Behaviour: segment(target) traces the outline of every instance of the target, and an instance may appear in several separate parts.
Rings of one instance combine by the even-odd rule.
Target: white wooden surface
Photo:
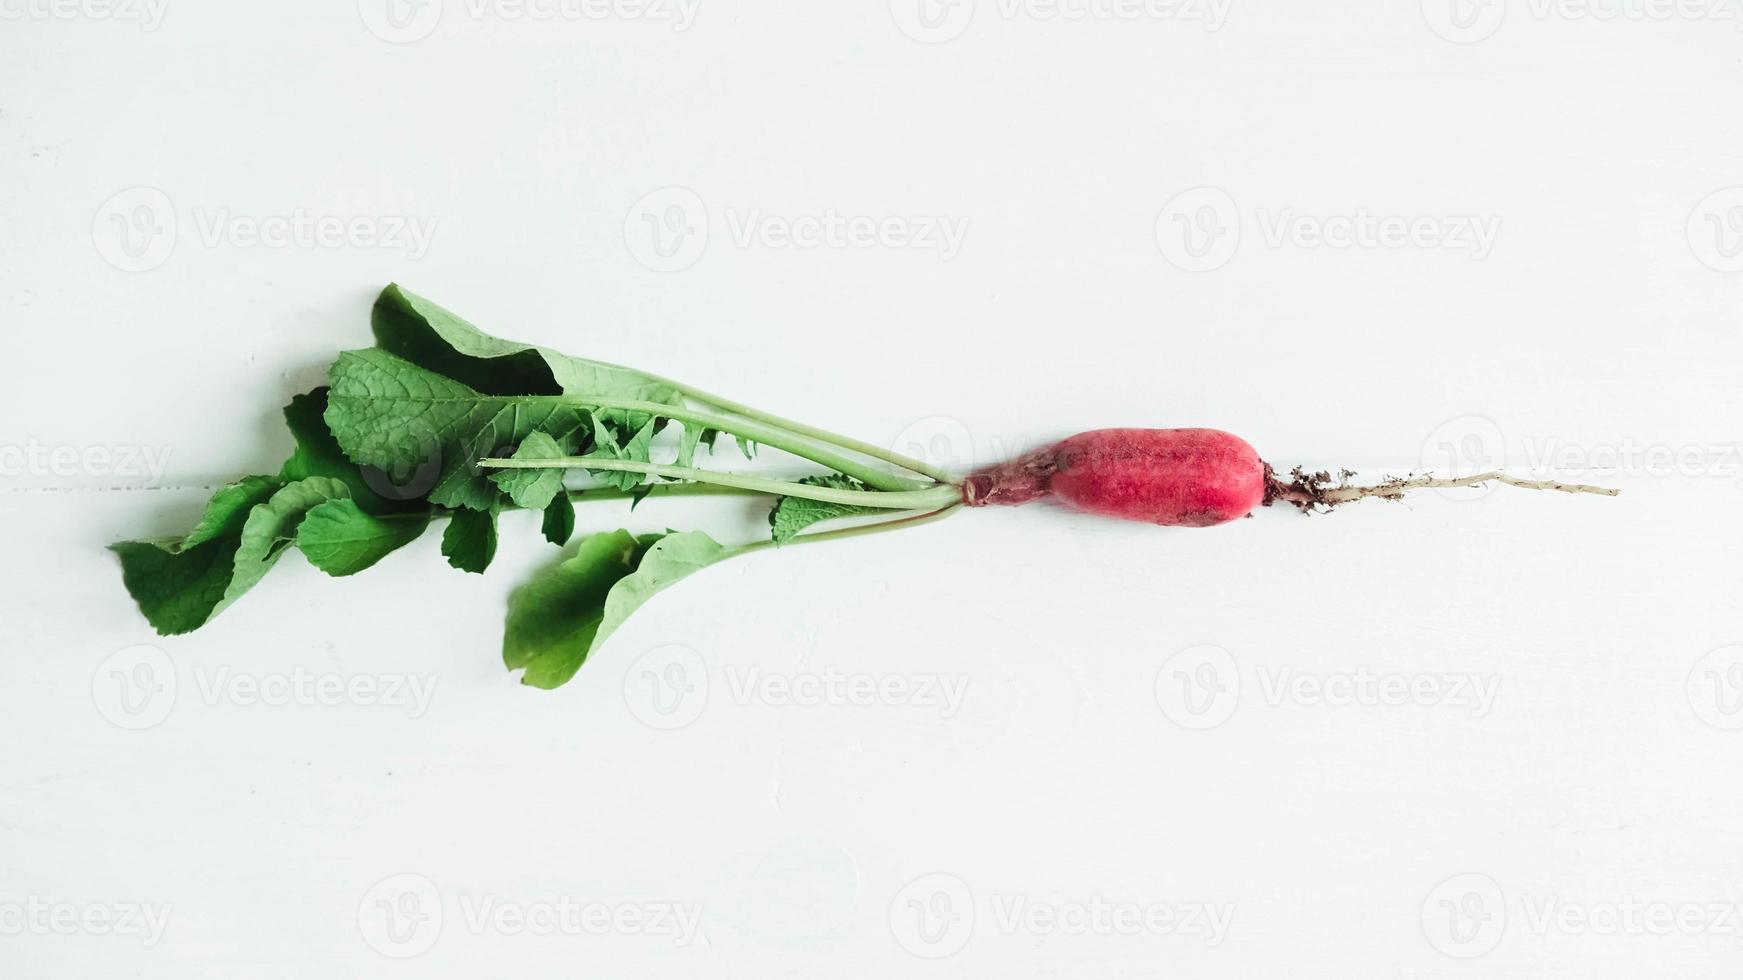
[[[1,392],[0,975],[59,977],[1736,977],[1743,962],[1743,615],[1740,610],[1743,209],[1737,12],[1727,7],[1489,5],[1094,6],[1082,20],[1003,0],[829,4],[489,6],[434,0],[394,20],[376,3],[15,3],[0,5],[0,281],[9,368]],[[1180,531],[1097,523],[1045,509],[973,513],[912,533],[759,556],[700,574],[646,608],[567,689],[520,689],[497,661],[504,596],[551,555],[519,516],[487,577],[447,570],[431,537],[355,581],[330,581],[294,558],[203,632],[159,640],[130,607],[107,543],[186,529],[213,481],[275,468],[288,447],[275,412],[340,349],[366,344],[369,299],[395,279],[503,334],[652,369],[862,436],[981,463],[1075,430],[1111,425],[1214,425],[1245,435],[1273,462],[1386,471],[1540,466],[1626,488],[1618,500],[1497,491]],[[629,520],[750,535],[762,519],[740,504],[649,504]],[[889,221],[872,245],[790,243],[831,219]],[[1368,221],[1378,246],[1323,243]],[[620,509],[593,507],[584,525],[617,526]]]

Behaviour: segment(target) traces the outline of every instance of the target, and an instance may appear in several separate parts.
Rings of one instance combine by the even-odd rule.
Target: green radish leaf
[[[560,443],[578,445],[592,434],[592,420],[587,410],[552,398],[521,398],[485,394],[378,349],[342,353],[332,368],[332,387],[324,420],[346,455],[356,463],[399,475],[439,459],[440,475],[428,498],[439,506],[485,510],[497,504],[501,493],[475,461],[521,444],[532,432],[544,432]]]
[[[184,550],[173,551],[157,543],[141,541],[121,542],[111,546],[122,562],[124,584],[140,610],[157,633],[164,636],[184,634],[199,628],[209,621],[223,596],[230,580],[236,540],[232,538],[209,541]]]
[[[348,499],[349,492],[343,481],[328,477],[312,477],[285,485],[266,502],[252,508],[242,530],[234,561],[233,575],[222,602],[214,611],[214,615],[257,583],[295,540],[300,525],[310,510],[327,501]]]
[[[457,510],[452,513],[450,522],[443,535],[442,552],[452,567],[471,573],[483,573],[494,558],[498,538],[495,508],[485,510]]]
[[[369,514],[403,513],[429,510],[429,502],[419,499],[429,487],[395,486],[380,472],[365,473],[347,457],[327,427],[324,417],[328,404],[329,388],[323,387],[294,397],[283,413],[288,427],[296,442],[296,449],[281,471],[280,478],[288,483],[315,476],[336,478],[344,482],[357,506]]]
[[[170,550],[181,551],[218,538],[239,536],[253,507],[266,501],[285,484],[281,479],[265,476],[250,476],[219,489],[207,504],[201,519],[187,535]]]
[[[612,587],[633,572],[648,548],[660,538],[657,534],[640,539],[623,530],[588,535],[579,543],[576,555],[554,566],[512,594],[505,625],[503,659],[509,670],[525,668],[522,683],[548,689],[559,686],[573,676],[591,649],[603,620],[605,603]]]
[[[490,336],[448,310],[392,284],[379,295],[372,314],[372,325],[379,347],[410,362],[464,384],[478,392],[500,395],[549,395],[564,394],[681,404],[681,395],[673,385],[634,370],[569,356],[552,350]]]
[[[576,522],[574,506],[566,492],[554,497],[544,511],[542,523],[542,532],[547,541],[558,546],[565,545],[573,535]]]
[[[154,542],[123,542],[112,547],[123,563],[123,581],[152,626],[163,636],[190,632],[211,620],[262,579],[294,539],[296,528],[309,508],[330,499],[346,497],[347,489],[338,479],[315,477],[283,485],[276,478],[255,476],[223,488],[212,498],[200,523],[184,539]]]
[[[429,503],[398,491],[384,479],[373,479],[347,458],[324,422],[328,388],[294,396],[282,413],[296,446],[277,477],[253,476],[220,489],[210,501],[199,523],[183,538],[151,542],[122,542],[113,547],[123,562],[123,581],[154,628],[164,635],[186,633],[204,625],[263,577],[288,545],[305,537],[300,526],[307,512],[321,510],[322,521],[308,532],[316,565],[335,574],[349,574],[380,558],[349,557],[323,542],[322,533],[337,515],[346,515],[345,524],[371,529],[375,516],[394,516],[385,526],[395,533],[370,536],[371,547],[386,547],[391,540],[408,541],[428,520]],[[369,518],[368,522],[351,516],[353,511]]]
[[[712,456],[716,440],[723,434],[718,430],[699,426],[689,423],[683,423],[683,433],[680,440],[676,465],[689,468],[694,465],[695,454],[698,448],[707,449]]]
[[[696,451],[701,443],[704,430],[697,425],[685,423],[681,435],[675,465],[688,468],[693,466]]]
[[[310,509],[297,529],[296,544],[310,562],[322,571],[334,576],[348,576],[369,568],[393,551],[408,544],[422,534],[431,519],[427,512],[379,516],[366,512],[353,499],[337,499],[324,502]]]
[[[594,451],[588,455],[605,459],[634,461],[646,463],[651,461],[651,447],[656,420],[644,415],[645,422],[627,440],[620,442],[617,432],[618,427],[605,413],[595,412],[593,416],[594,434]],[[589,474],[602,483],[626,491],[634,490],[649,478],[644,474],[611,470],[588,470]]]
[[[634,611],[667,586],[734,553],[698,531],[636,537],[620,530],[588,536],[580,543],[578,553],[517,591],[511,598],[504,639],[504,663],[511,669],[525,668],[522,684],[552,690],[571,679],[582,664]]]
[[[756,452],[756,443],[742,436],[735,436],[741,454],[748,460],[754,460]]]
[[[542,510],[549,506],[553,500],[564,492],[564,469],[505,469],[492,472],[488,476],[519,507]],[[536,431],[529,434],[521,443],[512,458],[517,459],[553,459],[573,455],[572,447],[567,447],[547,433]]]
[[[593,418],[596,432],[601,422],[605,425],[613,435],[614,441],[620,444],[626,443],[652,422],[653,428],[650,438],[658,433],[665,423],[664,419],[646,412],[615,408],[602,408],[592,410],[591,414]]]
[[[267,501],[283,485],[274,477],[252,476],[221,488],[209,501],[200,521],[189,534],[178,540],[120,542],[112,547],[122,562],[124,584],[145,617],[161,636],[189,633],[209,621],[223,603],[230,584],[241,533],[253,508]]]
[[[807,527],[820,522],[884,512],[879,508],[825,502],[795,497],[779,497],[769,516],[772,537],[777,545],[784,545]],[[807,477],[797,481],[801,484],[845,490],[865,490],[869,488],[859,481],[843,475],[831,475]]]
[[[633,574],[612,589],[606,603],[604,620],[600,628],[598,640],[602,641],[643,604],[663,589],[705,567],[732,556],[734,550],[721,545],[701,531],[669,533],[659,539],[645,554]]]

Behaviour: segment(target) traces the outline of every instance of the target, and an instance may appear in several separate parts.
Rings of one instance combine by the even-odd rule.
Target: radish
[[[1583,485],[1518,479],[1496,472],[1460,479],[1393,479],[1372,487],[1333,486],[1329,473],[1308,474],[1297,468],[1290,483],[1281,482],[1248,442],[1224,431],[1200,428],[1164,429],[1117,428],[1083,432],[1008,462],[974,472],[963,483],[963,503],[969,506],[1015,505],[1051,496],[1077,511],[1167,526],[1206,527],[1249,516],[1254,507],[1283,499],[1305,510],[1325,509],[1368,496],[1397,499],[1410,489],[1472,485],[1493,480],[1520,487],[1614,496],[1619,491]]]
[[[721,543],[699,530],[636,534],[624,529],[595,531],[510,598],[502,660],[531,686],[558,687],[646,600],[708,565],[769,549],[909,529],[974,508],[1054,499],[1080,512],[1159,525],[1201,527],[1226,523],[1279,500],[1312,512],[1366,497],[1395,499],[1417,488],[1466,486],[1491,480],[1528,488],[1614,495],[1617,491],[1488,473],[1460,479],[1396,478],[1365,488],[1297,468],[1282,480],[1246,441],[1215,429],[1109,429],[1086,432],[963,477],[925,461],[781,416],[658,375],[493,337],[433,303],[390,285],[374,306],[375,346],[338,355],[325,386],[295,397],[284,413],[296,449],[277,474],[254,474],[217,490],[194,529],[182,537],[117,543],[126,586],[151,624],[165,635],[197,630],[260,581],[281,556],[293,549],[330,576],[349,576],[367,570],[443,521],[441,553],[457,570],[483,572],[497,553],[499,517],[512,511],[538,512],[544,538],[565,547],[576,532],[579,502],[731,494],[769,499],[769,536],[756,542]],[[763,447],[814,467],[795,479],[721,469],[714,447],[726,439],[748,458]],[[587,478],[588,486],[570,487],[570,475]]]

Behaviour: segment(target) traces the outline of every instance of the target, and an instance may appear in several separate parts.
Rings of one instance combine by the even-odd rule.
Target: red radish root
[[[1001,465],[975,472],[964,482],[964,502],[971,506],[1017,504],[1052,495],[1074,509],[1110,517],[1165,525],[1203,527],[1241,518],[1265,500],[1269,469],[1250,445],[1232,434],[1212,429],[1127,429],[1087,431]]]
[[[1413,489],[1469,486],[1491,481],[1527,488],[1615,496],[1617,490],[1551,481],[1525,480],[1494,472],[1462,479],[1394,478],[1372,487],[1345,486],[1326,473],[1307,473],[1296,467],[1289,482],[1281,481],[1248,443],[1229,433],[1211,429],[1122,429],[1088,431],[970,475],[963,483],[963,502],[969,506],[1015,505],[1050,496],[1077,510],[1110,517],[1171,526],[1209,527],[1248,515],[1257,506],[1284,500],[1305,511],[1327,509],[1368,496],[1397,500]],[[1345,470],[1340,479],[1355,475]]]

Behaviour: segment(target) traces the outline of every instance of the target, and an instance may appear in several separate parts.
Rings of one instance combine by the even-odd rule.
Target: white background
[[[0,303],[5,323],[0,684],[0,975],[36,977],[1736,977],[1743,962],[1743,613],[1739,613],[1743,262],[1742,24],[1735,4],[1555,6],[1545,0],[1096,6],[898,0],[535,8],[456,0],[390,13],[380,2],[0,1]],[[106,544],[186,531],[214,483],[276,468],[289,447],[276,411],[340,350],[365,345],[372,294],[394,279],[503,335],[648,369],[965,468],[1089,427],[1211,425],[1242,434],[1275,464],[1458,472],[1495,460],[1623,487],[1616,500],[1499,490],[1361,505],[1315,519],[1277,510],[1209,531],[1113,525],[1047,508],[971,512],[917,531],[756,556],[704,572],[646,606],[564,690],[522,689],[498,660],[505,595],[552,556],[527,514],[506,519],[502,554],[483,578],[447,569],[433,534],[355,580],[328,580],[295,557],[199,634],[157,639],[129,602]],[[955,710],[920,697],[799,705],[744,684],[769,677],[966,684]],[[692,526],[747,541],[763,518],[743,503],[584,508],[584,528]],[[434,684],[428,703],[259,704],[247,690],[303,677]],[[793,246],[780,233],[825,217],[895,219],[881,243]],[[531,935],[512,915],[603,902],[618,925]],[[371,220],[328,238],[250,239],[297,217]],[[701,911],[693,937],[628,919],[658,906]],[[162,934],[101,924],[140,905],[169,915]],[[949,252],[924,231],[940,218],[967,233]],[[434,233],[420,245],[385,230],[408,220]],[[1339,238],[1359,218],[1377,238]]]

